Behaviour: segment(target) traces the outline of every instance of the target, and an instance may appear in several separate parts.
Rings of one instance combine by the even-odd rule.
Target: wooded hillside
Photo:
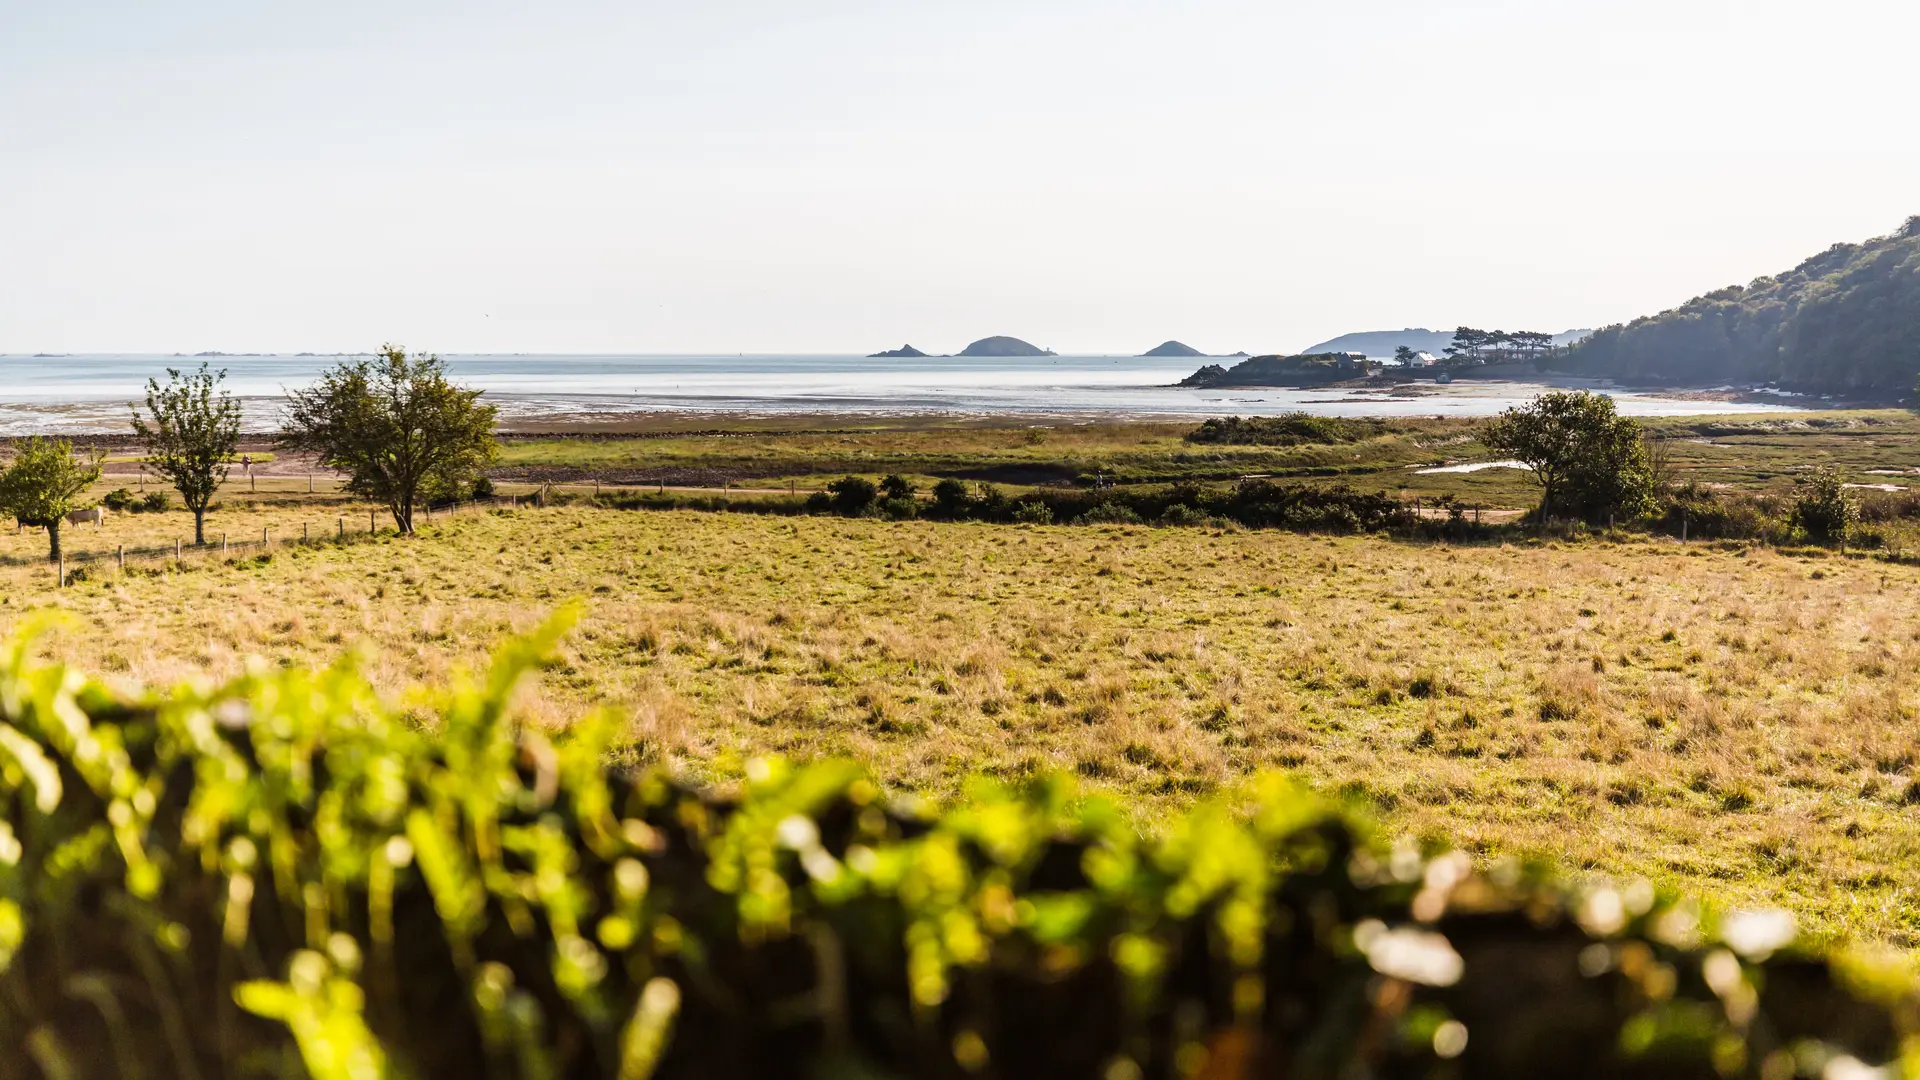
[[[1604,328],[1573,348],[1559,366],[1585,374],[1637,381],[1698,385],[1770,382],[1792,391],[1899,400],[1911,394],[1920,365],[1920,215],[1892,235],[1857,244],[1839,244],[1780,275],[1713,291],[1660,314]]]

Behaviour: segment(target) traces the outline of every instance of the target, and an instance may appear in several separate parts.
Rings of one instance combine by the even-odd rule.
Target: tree
[[[20,444],[11,465],[0,475],[0,509],[13,515],[22,525],[46,527],[49,540],[49,561],[57,561],[61,557],[60,530],[66,515],[84,508],[78,497],[100,477],[102,456],[97,452],[76,453],[67,439],[33,437]]]
[[[480,403],[481,391],[462,388],[448,380],[443,360],[431,354],[410,358],[403,348],[385,345],[375,359],[344,363],[324,373],[311,388],[292,391],[282,447],[317,453],[321,465],[348,473],[345,490],[386,504],[401,534],[413,533],[413,511],[421,501],[454,497],[471,486],[484,467],[498,457],[498,445],[493,436],[498,408]]]
[[[1538,514],[1542,520],[1561,514],[1598,522],[1614,515],[1633,517],[1650,507],[1653,477],[1640,424],[1617,415],[1612,398],[1585,390],[1546,392],[1524,406],[1507,409],[1481,432],[1481,441],[1491,449],[1527,464],[1544,491]]]
[[[132,426],[148,452],[147,464],[179,492],[184,504],[194,514],[195,544],[205,544],[204,517],[213,497],[227,477],[240,434],[240,406],[229,391],[215,389],[225,377],[225,370],[211,374],[204,362],[197,373],[186,375],[175,369],[166,369],[171,381],[164,387],[149,378],[146,393],[147,418],[134,406]]]
[[[1394,359],[1403,366],[1411,368],[1416,356],[1415,350],[1406,345],[1400,345],[1395,348]]]
[[[890,474],[883,478],[879,486],[879,492],[882,498],[889,500],[906,499],[913,499],[917,491],[916,486],[903,477],[897,474]]]

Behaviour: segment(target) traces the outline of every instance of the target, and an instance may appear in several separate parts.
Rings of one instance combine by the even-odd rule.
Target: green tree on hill
[[[60,531],[66,515],[84,508],[79,497],[99,479],[101,455],[96,452],[76,453],[68,439],[34,437],[20,445],[10,466],[0,474],[0,509],[11,514],[23,525],[45,527],[49,540],[49,561],[59,560],[61,553]]]
[[[346,490],[387,505],[401,533],[412,534],[414,508],[425,500],[451,497],[469,489],[480,472],[499,455],[493,434],[498,408],[479,402],[481,391],[465,389],[449,381],[442,359],[431,354],[411,358],[402,347],[385,346],[375,359],[344,363],[324,373],[313,387],[293,391],[282,446],[317,453],[321,465],[348,473]]]
[[[1651,508],[1654,477],[1641,426],[1633,420],[1618,416],[1612,398],[1585,390],[1547,392],[1526,405],[1508,409],[1482,430],[1481,441],[1491,449],[1525,463],[1544,491],[1538,513],[1541,520],[1564,515],[1598,523],[1614,515],[1633,518]]]
[[[194,517],[196,544],[205,544],[204,519],[211,500],[227,476],[240,435],[240,407],[230,392],[215,389],[225,377],[225,370],[212,374],[204,362],[197,373],[186,375],[175,369],[166,369],[171,381],[164,387],[151,378],[147,383],[146,403],[148,418],[135,405],[131,424],[148,453],[147,465],[173,485]]]

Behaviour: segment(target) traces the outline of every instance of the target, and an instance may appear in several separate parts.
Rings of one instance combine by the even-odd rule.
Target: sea
[[[1207,362],[1231,366],[1238,358],[1159,358],[1115,356],[874,358],[846,355],[528,355],[445,355],[452,376],[500,406],[504,426],[527,429],[582,423],[612,423],[658,413],[768,417],[811,414],[1025,416],[1036,418],[1190,418],[1220,415],[1270,415],[1289,412],[1368,417],[1492,415],[1550,388],[1544,384],[1463,380],[1444,387],[1428,383],[1383,390],[1186,389],[1174,385]],[[194,370],[203,362],[226,373],[225,387],[241,399],[246,428],[264,432],[278,428],[288,390],[310,385],[325,369],[351,357],[302,355],[221,355],[217,356],[131,355],[0,356],[0,434],[123,432],[149,377],[164,379],[168,368]],[[1601,386],[1624,414],[1645,416],[1762,412],[1794,406],[1619,390]]]

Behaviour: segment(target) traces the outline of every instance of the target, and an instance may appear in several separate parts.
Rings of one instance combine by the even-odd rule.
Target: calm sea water
[[[1272,414],[1297,410],[1336,416],[1487,415],[1527,399],[1543,387],[1512,383],[1463,383],[1401,395],[1374,391],[1192,390],[1171,386],[1207,360],[1124,357],[956,358],[893,359],[816,355],[673,356],[448,355],[448,365],[460,382],[486,391],[509,423],[528,424],[665,411],[771,416],[808,413],[1104,415],[1126,417]],[[28,356],[0,356],[0,434],[34,431],[104,432],[125,430],[128,403],[141,397],[145,381],[170,367],[194,369],[200,358],[151,355]],[[335,357],[232,356],[207,359],[227,372],[226,386],[243,400],[249,429],[275,428],[285,390],[310,384]],[[1763,411],[1771,406],[1677,399],[1611,390],[1630,415],[1672,415]]]

